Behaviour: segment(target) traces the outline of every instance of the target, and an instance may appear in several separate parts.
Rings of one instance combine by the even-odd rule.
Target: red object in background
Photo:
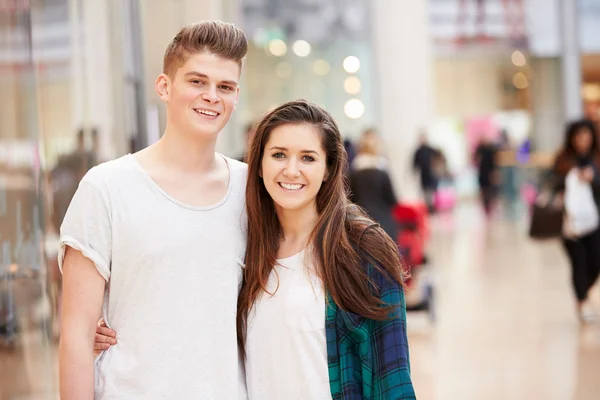
[[[403,253],[408,264],[411,269],[424,263],[425,244],[429,238],[428,211],[426,204],[420,203],[408,204],[404,203],[396,206],[393,211],[393,216],[399,225],[398,236],[396,241]]]

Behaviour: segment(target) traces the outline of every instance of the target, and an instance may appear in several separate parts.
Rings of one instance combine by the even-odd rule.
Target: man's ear
[[[158,76],[155,82],[155,89],[158,95],[163,102],[168,102],[170,93],[171,83],[170,79],[167,75],[163,73]]]

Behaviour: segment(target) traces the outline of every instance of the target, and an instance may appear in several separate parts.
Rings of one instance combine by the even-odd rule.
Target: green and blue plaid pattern
[[[381,299],[385,304],[398,306],[387,321],[374,321],[338,308],[332,298],[328,296],[326,315],[326,330],[329,376],[331,393],[334,400],[393,400],[416,399],[410,375],[409,351],[408,347],[406,323],[406,312],[402,287],[384,276],[374,268],[369,267],[369,273],[374,282],[380,290]]]

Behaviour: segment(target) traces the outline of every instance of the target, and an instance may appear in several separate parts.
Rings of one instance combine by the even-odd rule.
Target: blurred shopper
[[[439,149],[434,149],[434,155],[432,165],[433,176],[438,183],[442,180],[451,181],[453,178],[449,168],[447,158],[443,150]]]
[[[92,128],[91,133],[91,139],[92,143],[91,148],[89,152],[87,152],[87,168],[88,170],[96,166],[101,163],[100,146],[100,141],[99,132],[98,128]]]
[[[484,210],[487,216],[491,215],[496,200],[499,182],[499,173],[497,157],[498,149],[489,136],[485,135],[481,139],[480,143],[476,150],[474,158],[478,169],[478,181],[480,189],[480,196]]]
[[[182,28],[165,51],[163,71],[156,80],[155,89],[166,106],[167,123],[164,134],[159,141],[143,150],[100,165],[87,173],[78,187],[61,227],[59,261],[63,274],[62,328],[59,352],[60,391],[62,400],[121,399],[236,399],[245,397],[244,377],[239,371],[235,313],[245,248],[244,192],[247,167],[243,164],[215,153],[217,136],[229,120],[239,97],[238,83],[248,46],[245,36],[238,28],[223,22],[205,21]],[[93,351],[95,331],[99,315],[119,333],[119,343],[93,361]]]
[[[579,120],[568,125],[562,150],[557,155],[553,169],[557,177],[556,189],[558,193],[568,196],[564,189],[568,189],[567,180],[574,178],[591,186],[596,215],[596,224],[597,226],[597,209],[600,197],[600,149],[598,145],[597,133],[593,123],[586,120]],[[596,226],[592,231],[584,233],[571,232],[567,229],[563,229],[563,243],[570,261],[572,272],[572,281],[577,301],[577,312],[582,322],[594,317],[585,306],[589,290],[597,280],[600,270],[600,229]],[[575,218],[568,213],[568,206],[565,224],[569,225],[569,218]],[[577,204],[578,209],[584,208],[585,204]],[[590,216],[588,220],[594,217]]]
[[[75,174],[77,184],[89,170],[97,164],[98,155],[97,154],[99,138],[98,137],[98,132],[96,128],[92,128],[91,135],[92,147],[90,151],[87,150],[85,129],[80,129],[77,134],[77,142],[75,150],[66,157],[66,162],[68,166]]]
[[[497,163],[501,177],[500,188],[502,195],[505,199],[508,206],[510,210],[517,200],[518,192],[517,181],[516,150],[506,130],[502,130],[498,144]]]
[[[53,204],[52,217],[52,223],[55,230],[58,231],[70,203],[82,178],[95,163],[96,157],[92,155],[93,149],[91,153],[86,150],[85,132],[83,129],[79,129],[76,135],[76,145],[73,151],[67,154],[60,156],[55,167],[52,170],[50,174],[50,183],[53,195],[52,204]]]
[[[294,101],[276,108],[262,120],[251,143],[248,159],[247,209],[249,230],[243,283],[238,302],[238,335],[244,360],[249,400],[311,399],[363,399],[384,400],[416,399],[410,375],[402,269],[395,243],[379,226],[348,201],[344,187],[345,152],[337,124],[325,110],[304,101]]]
[[[387,162],[380,154],[381,145],[379,137],[373,133],[369,133],[361,138],[358,147],[358,153],[352,164],[350,176],[351,199],[365,210],[369,216],[379,223],[386,233],[395,240],[397,236],[397,225],[393,217],[392,212],[397,203],[397,199],[393,189],[390,177],[387,170]]]
[[[438,152],[428,144],[427,136],[424,133],[420,135],[419,141],[419,145],[413,157],[413,169],[420,174],[420,181],[424,200],[428,207],[430,213],[435,212],[435,194],[438,183],[438,179],[435,172],[435,163],[438,156]]]
[[[349,172],[350,170],[353,162],[356,156],[356,151],[355,147],[353,143],[350,139],[345,139],[343,143],[347,154],[347,168]]]
[[[67,156],[67,163],[70,163],[70,167],[76,174],[77,183],[87,173],[88,169],[88,153],[86,148],[85,131],[82,129],[80,129],[77,134],[76,147],[74,151]]]
[[[244,135],[243,140],[244,147],[243,154],[237,157],[236,159],[241,162],[246,162],[247,154],[249,143],[253,134],[255,130],[255,123],[248,123],[245,127],[243,135]]]
[[[456,203],[456,191],[454,185],[454,178],[449,168],[448,162],[444,152],[440,149],[436,149],[433,164],[433,169],[436,182],[434,197],[434,212],[448,211],[452,210]]]

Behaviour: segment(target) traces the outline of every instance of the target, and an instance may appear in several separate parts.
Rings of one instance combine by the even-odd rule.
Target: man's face
[[[238,82],[240,74],[240,68],[237,62],[225,59],[209,53],[197,53],[190,56],[184,64],[178,68],[173,77],[162,74],[157,80],[157,91],[162,99],[167,103],[167,110],[170,124],[176,127],[178,131],[188,132],[199,135],[216,136],[228,122],[238,100],[239,96],[239,89]]]

